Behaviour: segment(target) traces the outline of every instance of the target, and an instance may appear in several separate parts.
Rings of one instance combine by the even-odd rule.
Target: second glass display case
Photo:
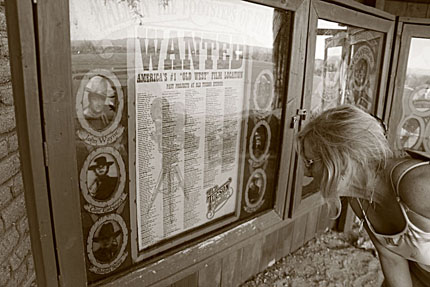
[[[428,27],[429,22],[422,19],[401,19],[400,26],[401,32],[401,39],[398,52],[397,73],[394,89],[394,97],[390,120],[390,138],[394,148],[397,153],[401,153],[405,148],[409,148],[422,151],[430,152],[430,62],[430,33]]]
[[[302,108],[306,113],[306,119],[310,118],[324,110],[343,104],[353,104],[376,116],[382,116],[387,74],[394,29],[394,21],[371,13],[358,15],[353,12],[342,7],[319,1],[311,1],[311,7],[309,39],[307,58],[307,68],[305,80],[305,91],[302,103]],[[319,187],[314,183],[312,175],[308,170],[303,168],[303,164],[299,159],[296,171],[296,183],[290,215],[320,202],[318,193]],[[307,124],[305,119],[301,124]]]

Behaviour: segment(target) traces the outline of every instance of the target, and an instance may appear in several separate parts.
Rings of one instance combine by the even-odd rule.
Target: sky
[[[324,59],[324,51],[325,39],[326,39],[331,36],[319,36],[317,37],[316,46],[315,59]],[[318,26],[316,26],[320,29],[333,29],[346,30],[346,27],[340,27],[338,23],[324,20],[319,18],[318,22]],[[342,55],[341,54],[341,50],[338,50],[339,52],[338,56]],[[330,55],[332,56],[336,55],[334,53]]]
[[[141,0],[135,11],[128,6],[126,1],[112,0],[69,0],[70,18],[71,40],[88,40],[119,39],[134,35],[133,29],[139,25],[146,27],[159,27],[169,30],[174,29],[186,31],[197,31],[215,33],[229,34],[234,36],[241,35],[246,38],[246,44],[256,46],[273,48],[273,35],[272,26],[274,9],[266,6],[235,0],[184,0],[172,2],[171,7],[160,7],[159,2],[154,0]]]
[[[430,38],[426,39],[422,38],[413,38],[411,41],[411,45],[409,54],[408,63],[408,69],[413,69],[430,70]]]

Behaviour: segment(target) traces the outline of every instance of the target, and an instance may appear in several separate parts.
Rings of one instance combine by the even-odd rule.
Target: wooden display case
[[[393,60],[393,66],[391,74],[389,106],[389,139],[396,153],[402,154],[404,148],[410,148],[423,151],[430,151],[430,142],[429,140],[430,128],[429,122],[430,118],[430,81],[428,64],[428,50],[430,46],[430,35],[428,27],[430,23],[429,19],[407,18],[402,16],[399,20],[396,47]]]
[[[358,106],[377,116],[382,118],[384,113],[388,77],[395,25],[395,17],[379,10],[361,5],[353,1],[311,1],[309,32],[304,90],[300,111],[305,115],[298,128],[316,113],[334,106],[345,103],[350,103]],[[296,154],[293,169],[295,173],[295,179],[289,216],[293,217],[319,204],[322,200],[318,192],[318,187],[314,185],[311,177],[306,176],[303,172],[303,164]]]

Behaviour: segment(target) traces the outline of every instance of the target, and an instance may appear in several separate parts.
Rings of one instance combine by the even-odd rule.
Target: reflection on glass
[[[402,114],[397,131],[397,135],[396,148],[399,149],[413,147],[414,149],[430,151],[429,137],[430,107],[430,39],[422,38],[412,38],[410,44],[404,88],[403,87]]]
[[[384,33],[325,20],[319,18],[317,28],[312,94],[310,100],[310,114],[312,115],[340,104],[348,103],[356,105],[369,112],[373,112],[376,100],[384,39]],[[317,187],[311,178],[307,178],[305,173],[302,195],[303,198],[308,196],[318,191],[318,185]]]
[[[83,113],[84,117],[91,127],[96,130],[103,130],[109,125],[115,116],[116,106],[116,93],[110,81],[106,78],[98,75],[91,78],[86,85],[83,100]]]
[[[321,97],[328,105],[335,103],[339,96],[340,90],[340,77],[341,51],[342,51],[341,47],[331,47],[326,49],[327,59],[324,64],[325,69],[323,71],[323,79],[324,77],[323,85],[323,89]]]
[[[400,136],[401,146],[405,148],[410,148],[414,146],[417,142],[420,136],[421,131],[421,127],[419,122],[416,118],[411,118],[406,121],[402,126],[400,132]]]
[[[377,85],[379,78],[380,59],[382,56],[382,47],[384,34],[379,32],[319,19],[317,29],[314,71],[311,105],[311,112],[315,113],[343,103],[351,103],[359,106],[368,111],[372,111],[375,99]]]
[[[130,183],[124,196],[134,199],[136,229],[137,253],[152,248],[156,248],[174,237],[232,215],[240,209],[240,216],[246,217],[272,207],[278,178],[277,174],[285,77],[290,45],[292,13],[242,1],[216,0],[193,1],[187,0],[139,1],[97,0],[70,0],[70,13],[73,89],[76,105],[76,129],[78,168],[88,159],[88,154],[94,150],[102,155],[91,162],[86,182],[92,195],[99,201],[108,204],[115,183],[113,179],[102,196],[97,194],[97,169],[118,181],[124,182],[123,174],[115,171],[114,158],[107,149],[116,151],[127,164],[126,168]],[[331,71],[327,71],[327,84],[332,85],[335,75],[329,74],[337,69],[334,65]],[[113,270],[97,269],[96,274],[108,273]],[[84,222],[85,229],[93,222]]]
[[[412,104],[413,106],[418,112],[423,113],[430,111],[430,85],[426,84],[417,88],[415,92],[413,93],[412,98]]]

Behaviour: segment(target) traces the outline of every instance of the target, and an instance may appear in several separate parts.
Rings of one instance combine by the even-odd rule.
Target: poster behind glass
[[[312,93],[310,101],[310,118],[323,111],[341,104],[353,104],[369,112],[373,113],[377,99],[377,94],[381,64],[381,60],[383,56],[384,33],[335,22],[318,19],[317,30]],[[302,199],[317,192],[319,188],[315,184],[310,174],[305,174],[302,195]]]
[[[207,1],[207,5],[219,11],[228,11],[239,18],[213,14],[213,10],[199,8],[195,11],[185,3],[174,2],[170,10],[150,14],[140,20],[142,24],[135,28],[134,42],[128,44],[134,55],[135,101],[131,116],[136,119],[136,192],[139,251],[176,235],[236,212],[240,196],[241,175],[238,171],[244,160],[241,137],[248,112],[247,107],[254,102],[261,113],[270,113],[272,109],[274,78],[270,51],[273,44],[272,28],[273,9],[253,5],[232,3],[227,1]],[[261,49],[260,53],[269,57],[269,63],[263,64],[256,71],[249,56],[253,54],[253,49]],[[269,136],[270,130],[265,130],[265,137]],[[256,79],[250,78],[257,72]],[[263,170],[259,176],[266,176]],[[262,19],[255,23],[254,18]],[[257,81],[256,88],[251,86]]]
[[[121,270],[168,243],[170,247],[179,238],[228,218],[243,219],[273,207],[276,188],[282,116],[285,75],[291,30],[291,13],[240,1],[203,0],[199,1],[179,0],[161,1],[71,0],[70,4],[73,92],[76,109],[75,126],[83,225],[89,281],[94,281],[112,272]]]
[[[430,67],[430,39],[422,38],[411,38],[405,81],[403,89],[402,102],[401,109],[402,113],[400,122],[397,128],[395,146],[397,150],[401,150],[405,148],[410,148],[430,152]]]

